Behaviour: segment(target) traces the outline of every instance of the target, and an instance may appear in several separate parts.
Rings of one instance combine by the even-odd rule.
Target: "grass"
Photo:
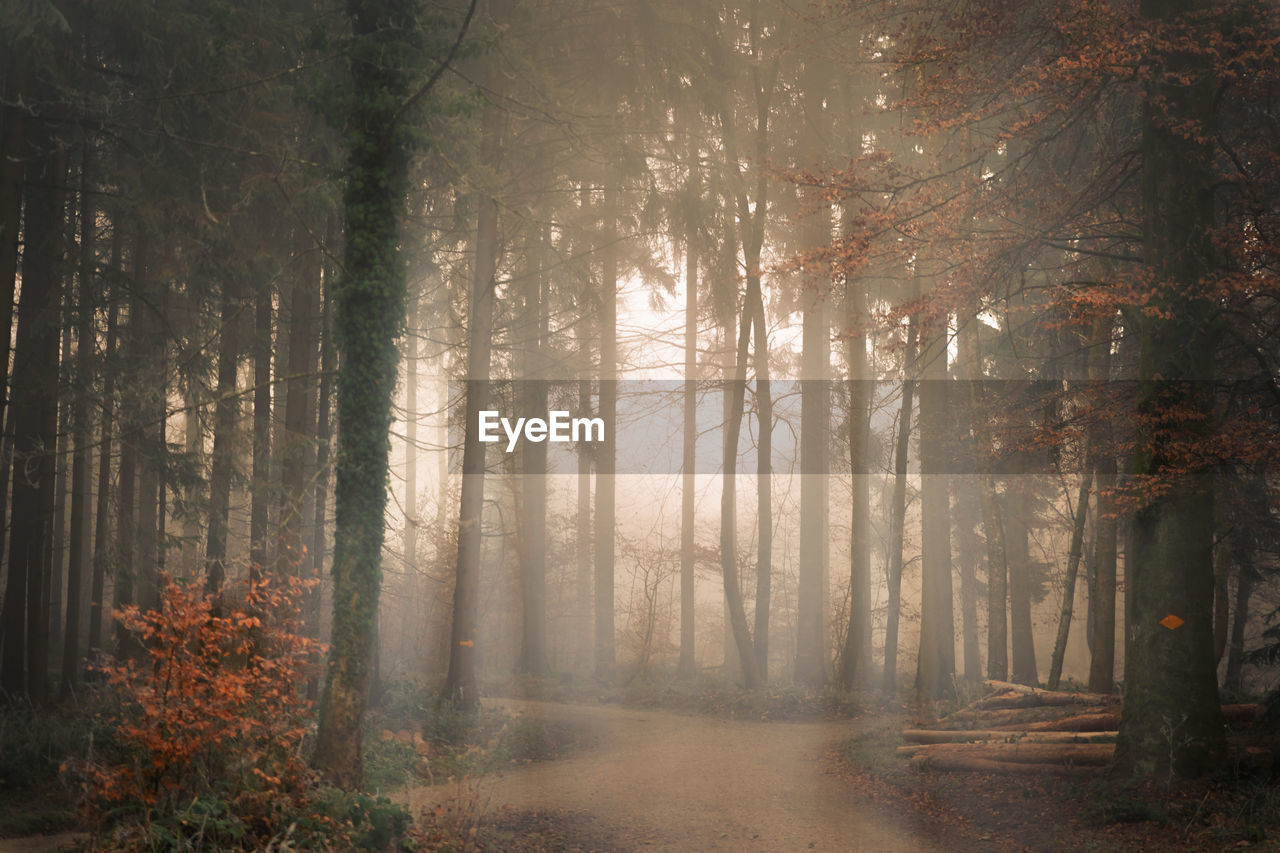
[[[510,714],[499,709],[483,708],[474,712],[460,712],[427,691],[420,691],[417,701],[380,708],[372,717],[365,738],[365,783],[370,790],[388,790],[416,784],[438,784],[486,774],[502,768],[555,759],[580,746],[580,736],[569,726]]]

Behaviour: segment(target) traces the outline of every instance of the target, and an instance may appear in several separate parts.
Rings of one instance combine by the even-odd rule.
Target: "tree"
[[[315,766],[334,782],[349,789],[361,784],[363,716],[368,699],[381,568],[392,403],[398,360],[396,341],[405,319],[405,278],[399,251],[399,228],[408,180],[410,141],[402,115],[410,96],[408,69],[417,46],[416,4],[407,0],[350,0],[347,9],[353,32],[349,55],[351,98],[346,107],[348,149],[342,205],[346,229],[342,276],[335,289],[335,336],[340,364],[337,380],[338,447],[336,464],[333,627],[327,674],[321,700]]]
[[[1143,0],[1139,11],[1151,33],[1161,35],[1163,50],[1152,57],[1155,70],[1143,100],[1142,149],[1143,251],[1157,311],[1144,314],[1140,327],[1138,393],[1139,441],[1133,472],[1139,483],[1153,488],[1134,515],[1127,562],[1132,598],[1123,705],[1116,754],[1119,771],[1138,776],[1199,775],[1224,761],[1226,747],[1218,696],[1213,644],[1213,473],[1185,459],[1180,443],[1204,441],[1215,422],[1212,381],[1219,331],[1212,283],[1215,174],[1212,159],[1215,81],[1211,61],[1201,50],[1200,14],[1210,7],[1199,0]]]

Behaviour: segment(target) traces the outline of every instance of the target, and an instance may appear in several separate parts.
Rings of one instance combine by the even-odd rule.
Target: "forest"
[[[1273,0],[254,0],[0,0],[0,471],[0,850],[353,850],[1222,849],[1280,839],[1280,486],[1269,466],[1280,451],[1280,5]]]

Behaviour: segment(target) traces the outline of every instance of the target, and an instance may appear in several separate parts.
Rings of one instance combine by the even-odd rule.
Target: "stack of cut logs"
[[[930,729],[911,728],[902,733],[907,745],[898,748],[898,754],[909,757],[914,770],[968,771],[1037,775],[1074,775],[1100,772],[1112,759],[1120,716],[1120,698],[1114,695],[1049,691],[1006,682],[986,681],[983,686],[992,693],[941,719]],[[1258,705],[1223,705],[1223,717],[1230,726],[1248,725],[1259,713]]]

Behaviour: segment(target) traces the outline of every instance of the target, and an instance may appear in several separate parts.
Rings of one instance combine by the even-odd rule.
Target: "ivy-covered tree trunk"
[[[1207,57],[1193,47],[1189,34],[1171,41],[1168,54],[1156,58],[1155,76],[1146,95],[1142,122],[1144,259],[1153,279],[1151,311],[1139,325],[1138,431],[1134,470],[1137,483],[1158,482],[1134,517],[1126,563],[1131,603],[1125,671],[1125,694],[1115,760],[1120,773],[1139,777],[1192,776],[1211,770],[1225,759],[1226,749],[1213,654],[1213,475],[1185,458],[1185,449],[1206,439],[1214,419],[1212,379],[1217,338],[1215,319],[1218,312],[1209,283],[1213,266],[1213,188],[1217,180],[1212,160],[1214,81]],[[1210,5],[1202,0],[1142,0],[1139,12],[1159,28],[1205,12]]]
[[[396,341],[405,322],[405,274],[399,251],[399,223],[407,187],[408,147],[395,130],[408,90],[405,66],[410,58],[417,5],[409,0],[350,0],[346,6],[354,34],[350,50],[351,99],[346,117],[349,145],[343,206],[346,228],[342,276],[335,289],[335,337],[340,364],[337,379],[338,440],[335,497],[336,520],[333,562],[333,624],[326,682],[322,693],[315,767],[337,784],[350,789],[361,784],[363,717],[368,699],[381,572],[393,397],[399,357]]]

